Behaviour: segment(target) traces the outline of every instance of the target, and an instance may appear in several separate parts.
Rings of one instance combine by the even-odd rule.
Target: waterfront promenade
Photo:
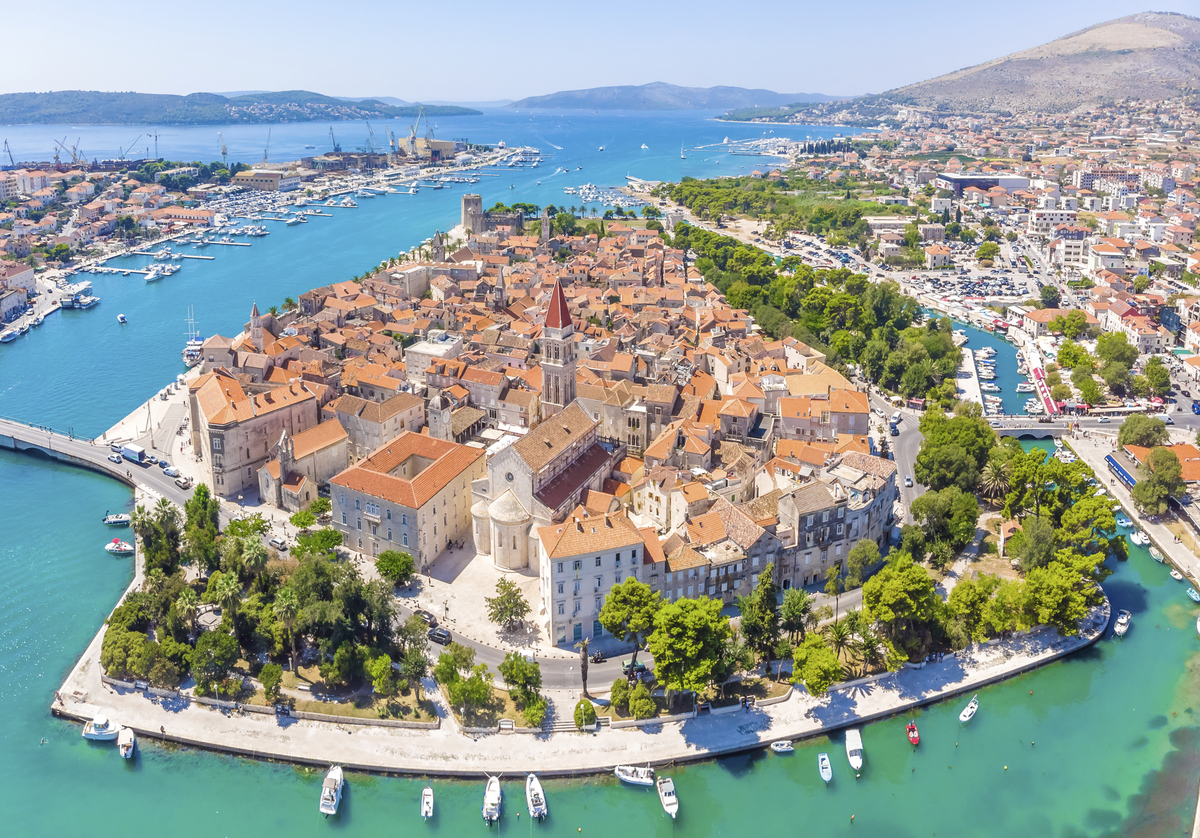
[[[967,379],[958,379],[960,385],[959,393],[962,400],[976,403],[982,407],[983,403],[982,392],[973,350],[963,347],[961,349],[963,358],[960,370],[969,374]]]
[[[1107,600],[1086,619],[1080,636],[1067,639],[1044,627],[1002,643],[973,647],[920,669],[905,668],[896,673],[840,685],[827,696],[817,699],[798,689],[780,704],[745,711],[735,706],[681,721],[657,722],[644,728],[603,728],[598,733],[505,733],[464,735],[442,705],[437,710],[443,721],[436,731],[283,718],[268,714],[219,711],[199,704],[187,697],[154,697],[139,691],[112,687],[102,682],[99,664],[101,630],[68,677],[51,709],[60,716],[82,722],[101,712],[143,736],[259,758],[317,765],[341,764],[352,770],[462,777],[535,770],[547,777],[606,772],[619,763],[666,764],[697,760],[763,747],[774,740],[810,738],[888,717],[966,693],[1044,665],[1098,641],[1108,626],[1110,611]],[[570,707],[558,707],[558,717],[569,718]],[[425,688],[436,697],[436,687],[427,679]],[[981,713],[989,712],[985,698]]]

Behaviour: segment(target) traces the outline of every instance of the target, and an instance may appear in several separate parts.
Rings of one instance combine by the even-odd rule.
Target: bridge
[[[1033,439],[1060,438],[1068,434],[1071,427],[1077,425],[1086,431],[1116,434],[1124,420],[1124,416],[1103,417],[1099,416],[1056,416],[1051,422],[1039,422],[1037,417],[1020,416],[1022,417],[986,417],[998,436]]]
[[[124,461],[116,464],[107,458],[112,452],[109,447],[94,440],[81,438],[46,427],[32,425],[11,419],[0,417],[0,448],[42,457],[98,472],[121,482],[132,488],[136,488],[170,500],[182,506],[190,496],[191,491],[181,489],[157,467],[139,465]]]

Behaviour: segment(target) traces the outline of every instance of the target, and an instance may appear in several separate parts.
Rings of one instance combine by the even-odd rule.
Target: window
[[[601,609],[602,605],[602,597],[598,596],[594,598],[595,610],[597,614]]]
[[[347,513],[343,512],[341,518],[342,516],[342,521],[343,525],[347,525]]]
[[[840,536],[844,534],[845,526],[844,524],[837,524],[837,534]]]
[[[615,553],[615,558],[618,563],[620,562],[621,556],[620,552]]]
[[[565,602],[559,602],[557,605],[557,612],[560,616],[565,614]]]
[[[557,582],[557,593],[561,595],[564,593],[564,582]]]
[[[222,438],[218,437],[213,437],[211,441],[212,450],[215,452],[221,452],[223,449],[223,442]]]
[[[361,517],[357,518],[357,529],[361,530],[362,528]]]
[[[595,577],[595,585],[598,589],[603,586],[603,575],[599,575]]]
[[[386,512],[386,518],[387,520],[391,520],[391,511],[389,508]]]
[[[614,584],[620,584],[621,582],[621,572],[616,572],[614,578]]]
[[[845,507],[839,507],[837,516],[839,520],[845,518]]]
[[[406,514],[402,514],[402,516],[401,520],[402,526],[407,526],[407,516]]]
[[[636,560],[637,558],[637,552],[636,548],[631,551],[631,559]],[[619,554],[618,557],[619,559]]]
[[[392,529],[388,527],[387,532],[387,540],[390,542],[392,539]]]
[[[409,543],[409,537],[407,533],[402,533],[402,544],[407,547]]]
[[[517,549],[517,536],[514,535],[512,539],[512,549],[515,550]]]
[[[253,472],[252,467],[247,467],[247,476],[249,477],[253,475]]]
[[[355,509],[357,510],[361,508],[360,505],[360,499],[355,498]]]
[[[822,523],[824,523],[828,522],[829,518],[829,514],[828,510],[827,510],[822,513]]]
[[[602,561],[601,557],[597,556],[595,559],[595,566],[597,567],[601,567],[602,565]]]
[[[814,516],[812,515],[808,515],[807,518],[807,526],[809,527],[813,526],[814,520]]]
[[[563,568],[564,566],[562,562],[558,562],[560,563],[557,563],[557,573],[563,573]]]
[[[575,560],[573,563],[573,571],[580,571],[582,563],[581,560]]]

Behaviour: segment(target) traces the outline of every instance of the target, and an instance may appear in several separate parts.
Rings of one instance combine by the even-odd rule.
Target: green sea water
[[[1132,611],[1135,623],[1124,639],[1105,638],[1085,652],[981,692],[981,710],[966,728],[956,720],[963,698],[918,713],[922,745],[909,747],[900,718],[865,727],[866,768],[856,781],[846,763],[842,738],[804,743],[789,757],[762,752],[673,769],[681,801],[679,821],[669,821],[652,791],[621,787],[608,778],[546,782],[551,817],[541,825],[528,822],[520,777],[505,777],[505,809],[497,832],[507,835],[739,836],[759,832],[787,835],[932,836],[1167,836],[1190,830],[1200,776],[1200,727],[1194,708],[1200,676],[1194,609],[1183,590],[1141,547],[1104,584],[1114,606]],[[9,524],[0,548],[0,809],[2,833],[23,836],[101,836],[145,833],[184,836],[481,835],[482,783],[434,781],[438,817],[424,825],[418,816],[421,779],[352,776],[340,816],[326,821],[316,812],[320,775],[294,768],[141,742],[137,760],[122,762],[111,745],[84,742],[77,726],[56,720],[47,711],[54,692],[131,579],[131,564],[101,551],[110,533],[99,521],[105,510],[129,509],[129,492],[104,478],[28,456],[0,452],[0,505]],[[95,310],[53,316],[40,330],[0,349],[0,413],[97,434],[177,373],[186,304],[205,308],[204,330],[236,334],[252,299],[273,300],[354,273],[454,220],[456,195],[433,195],[427,204],[399,205],[393,196],[338,219],[317,219],[295,235],[282,232],[148,288],[120,277],[96,283],[105,302]],[[817,775],[816,754],[825,749],[832,757],[835,779],[827,788]],[[131,329],[116,328],[115,312],[131,313]],[[622,128],[630,138],[650,132],[649,125]],[[659,126],[658,147],[678,131]],[[501,197],[485,191],[485,205]]]

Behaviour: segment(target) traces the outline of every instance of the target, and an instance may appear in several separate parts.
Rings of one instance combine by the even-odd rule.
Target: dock
[[[956,377],[956,385],[963,400],[975,402],[982,407],[984,404],[977,367],[973,350],[963,347],[961,350],[963,358],[962,365],[959,372],[966,372],[969,377],[965,379]]]

